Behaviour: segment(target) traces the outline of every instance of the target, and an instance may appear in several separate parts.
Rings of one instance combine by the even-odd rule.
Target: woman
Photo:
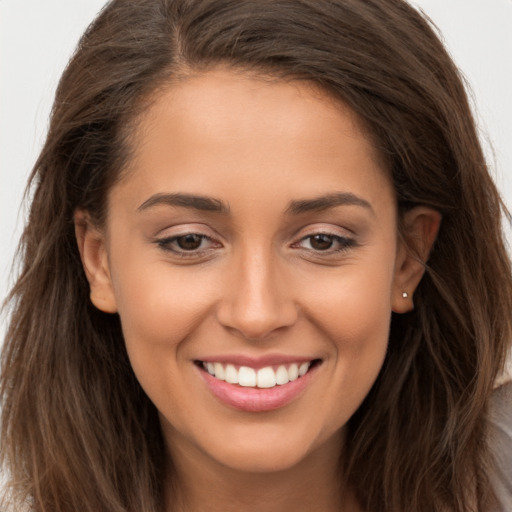
[[[37,511],[150,511],[243,510],[446,511],[497,510],[496,465],[489,447],[488,409],[495,380],[501,374],[510,340],[511,273],[499,226],[503,206],[487,171],[459,74],[428,23],[404,1],[113,0],[86,32],[59,85],[47,141],[33,173],[34,198],[23,240],[24,269],[12,293],[14,311],[3,354],[2,389],[2,456],[10,471],[14,506]]]

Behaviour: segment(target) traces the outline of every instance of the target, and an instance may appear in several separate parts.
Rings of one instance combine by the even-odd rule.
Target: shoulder
[[[495,467],[492,476],[492,483],[497,497],[501,505],[498,512],[507,512],[512,511],[512,381],[508,381],[494,390],[491,401],[491,405],[489,413],[489,442],[491,451],[495,459]]]

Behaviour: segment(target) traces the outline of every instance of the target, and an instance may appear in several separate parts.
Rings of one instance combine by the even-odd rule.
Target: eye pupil
[[[318,250],[327,250],[331,248],[333,244],[333,239],[331,236],[324,234],[318,234],[311,237],[310,243],[312,248]]]
[[[183,236],[176,238],[176,242],[180,249],[185,250],[189,250],[189,251],[198,249],[201,245],[203,237],[197,234],[188,234]]]

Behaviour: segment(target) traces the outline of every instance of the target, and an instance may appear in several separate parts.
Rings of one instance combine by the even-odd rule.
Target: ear
[[[405,313],[414,309],[413,295],[423,276],[428,258],[438,233],[442,217],[438,211],[427,207],[419,206],[406,212],[402,219],[403,235],[399,241],[392,294],[392,311],[399,313]]]
[[[101,230],[97,228],[86,211],[82,210],[76,210],[74,216],[75,234],[81,259],[90,288],[90,297],[93,304],[100,310],[107,313],[117,313],[117,308],[110,273],[106,247],[105,237]]]

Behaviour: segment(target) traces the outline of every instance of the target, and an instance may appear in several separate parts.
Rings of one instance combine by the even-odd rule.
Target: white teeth
[[[238,373],[238,382],[240,386],[247,387],[256,387],[256,373],[254,369],[245,366],[241,366]]]
[[[219,379],[221,380],[225,380],[225,373],[223,365],[220,363],[214,363],[214,369],[215,371],[214,376]]]
[[[309,370],[311,363],[307,362],[301,364],[293,363],[289,365],[281,365],[275,370],[270,366],[256,370],[250,367],[242,366],[237,370],[235,366],[231,364],[224,365],[218,362],[212,362],[204,363],[203,361],[202,365],[211,375],[220,380],[224,380],[231,384],[238,384],[245,387],[271,388],[277,385],[283,385],[296,380],[300,377],[304,376]]]
[[[259,369],[257,373],[257,387],[262,388],[270,388],[276,386],[276,375],[271,367],[264,367],[266,368]]]
[[[288,372],[285,366],[279,366],[279,367],[276,373],[276,383],[279,385],[287,384],[290,381]]]
[[[299,376],[301,377],[306,374],[309,368],[310,364],[311,363],[305,362],[307,363],[302,363],[299,368]]]
[[[229,363],[226,367],[225,376],[225,381],[232,384],[238,384],[238,372],[234,366],[230,364]]]
[[[297,364],[292,364],[288,370],[290,381],[294,381],[298,378],[299,374],[299,369]]]

